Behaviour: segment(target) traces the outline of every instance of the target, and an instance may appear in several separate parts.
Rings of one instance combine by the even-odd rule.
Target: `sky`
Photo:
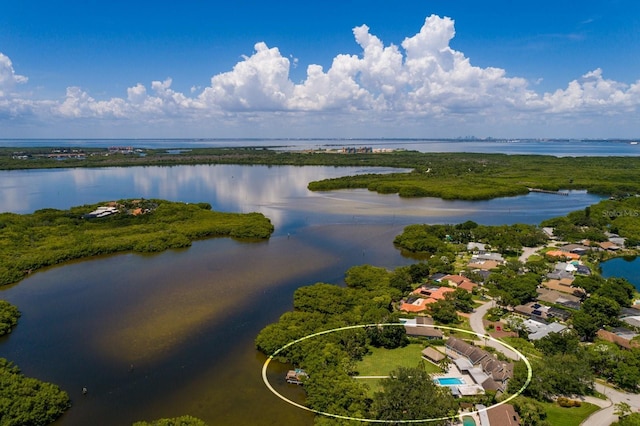
[[[541,0],[528,2],[511,0],[374,0],[276,1],[236,0],[227,3],[204,0],[163,1],[79,0],[53,1],[0,1],[0,138],[454,138],[461,137],[528,138],[640,138],[640,2],[636,0]]]

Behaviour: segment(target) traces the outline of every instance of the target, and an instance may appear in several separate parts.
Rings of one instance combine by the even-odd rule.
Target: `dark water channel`
[[[263,385],[260,372],[264,357],[254,349],[253,341],[258,331],[291,307],[292,293],[297,287],[321,281],[340,284],[348,267],[365,263],[392,268],[409,263],[392,245],[393,238],[409,223],[450,223],[469,220],[490,224],[523,222],[533,223],[596,203],[599,198],[577,191],[567,197],[539,194],[481,202],[449,202],[433,199],[404,200],[394,195],[377,195],[364,190],[311,193],[305,189],[310,180],[371,171],[357,168],[230,166],[181,166],[0,172],[0,210],[25,214],[44,207],[61,208],[122,198],[161,198],[180,201],[211,203],[216,210],[245,212],[259,211],[270,217],[277,230],[269,242],[245,243],[227,239],[199,240],[191,248],[152,255],[124,254],[82,261],[37,272],[16,285],[0,290],[0,297],[18,305],[23,314],[14,333],[0,340],[0,355],[16,363],[25,374],[58,384],[72,395],[73,407],[56,425],[129,425],[135,421],[191,414],[211,424],[256,425],[313,424],[312,416],[277,399]],[[273,371],[273,381],[284,387],[282,372]],[[85,397],[80,393],[83,385],[90,390]]]

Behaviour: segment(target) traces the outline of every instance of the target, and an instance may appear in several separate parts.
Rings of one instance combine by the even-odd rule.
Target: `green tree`
[[[327,368],[315,372],[308,377],[304,384],[307,396],[306,403],[310,408],[339,415],[357,417],[366,417],[368,412],[369,404],[367,396],[367,389],[364,385],[350,377],[345,372],[334,369]]]
[[[454,324],[459,322],[459,318],[456,309],[456,307],[453,301],[445,299],[441,299],[436,302],[429,305],[429,309],[432,317],[436,321],[443,324]]]
[[[549,422],[545,420],[547,416],[544,406],[534,399],[520,396],[513,400],[514,407],[520,416],[522,422],[522,426],[551,426]]]
[[[632,411],[631,406],[627,403],[625,402],[615,403],[615,409],[614,414],[619,417],[623,417],[628,415],[632,413]]]
[[[595,338],[600,327],[595,318],[591,315],[583,310],[576,312],[572,316],[571,320],[573,328],[576,332],[580,338],[586,341],[593,341]]]
[[[613,425],[610,426],[640,426],[640,413],[633,413],[626,416],[620,418],[617,422],[611,424]]]
[[[409,342],[408,337],[407,339],[405,328],[401,325],[397,326],[387,326],[371,327],[367,328],[367,334],[372,345],[376,347],[382,347],[389,349],[406,346]]]
[[[149,422],[145,421],[140,421],[133,423],[133,426],[207,426],[205,422],[197,418],[187,415],[174,418],[165,418],[154,420]]]
[[[28,425],[43,425],[51,423],[59,417],[71,406],[68,394],[55,385],[22,375],[20,369],[4,358],[0,358],[0,424],[9,426]]]
[[[618,317],[621,311],[620,305],[614,300],[607,297],[597,295],[593,295],[583,302],[581,310],[592,317],[597,325],[600,327],[608,325],[617,325],[619,322]]]
[[[400,367],[390,373],[390,377],[382,380],[383,392],[375,392],[372,408],[376,418],[382,420],[411,420],[430,419],[450,416],[454,416],[457,412],[457,405],[451,394],[447,389],[436,386],[424,369],[419,367],[413,368]],[[431,425],[447,425],[447,421],[424,423]]]
[[[626,307],[630,306],[636,291],[635,287],[625,279],[621,278],[608,278],[594,293],[594,294],[614,300],[621,306]]]
[[[400,267],[395,269],[390,278],[389,282],[390,286],[395,288],[404,293],[408,292],[413,289],[414,286],[413,283],[418,281],[414,281],[409,271],[409,267]]]
[[[549,356],[560,354],[565,355],[572,354],[574,355],[578,353],[579,347],[579,336],[575,332],[566,330],[566,331],[559,333],[550,333],[542,338],[534,342],[534,346],[541,351],[544,355]]]
[[[348,287],[356,289],[362,288],[370,290],[382,287],[388,287],[389,285],[391,273],[384,268],[370,265],[362,265],[360,266],[354,266],[347,271],[345,278],[345,282]]]
[[[17,324],[20,313],[17,307],[4,300],[0,300],[0,336],[11,332],[11,331]]]
[[[474,302],[471,293],[463,289],[458,288],[454,292],[450,292],[445,294],[445,299],[452,302],[456,310],[466,313],[471,313],[474,309]]]

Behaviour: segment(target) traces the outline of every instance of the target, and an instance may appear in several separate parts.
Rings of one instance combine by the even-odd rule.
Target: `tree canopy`
[[[32,378],[27,377],[22,374],[19,368],[4,358],[0,358],[0,425],[5,426],[43,425],[51,423],[58,418],[71,406],[68,394],[55,385]]]
[[[20,317],[20,313],[17,307],[4,300],[0,300],[0,336],[11,332],[13,328],[17,325],[18,319]]]
[[[375,392],[372,408],[376,418],[382,420],[411,420],[432,419],[446,417],[453,417],[457,412],[457,405],[450,391],[445,388],[436,385],[423,368],[417,367],[413,368],[401,367],[389,373],[389,378],[383,379],[382,384],[383,392]],[[438,425],[444,425],[449,424],[447,420],[426,422],[423,424]]]

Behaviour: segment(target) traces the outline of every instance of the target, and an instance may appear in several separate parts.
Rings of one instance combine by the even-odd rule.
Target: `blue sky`
[[[525,137],[640,138],[640,3],[636,0],[580,1],[495,1],[411,0],[399,2],[368,0],[310,2],[237,0],[233,2],[68,1],[21,1],[0,3],[0,137],[204,137],[455,137],[464,136],[520,138]]]

